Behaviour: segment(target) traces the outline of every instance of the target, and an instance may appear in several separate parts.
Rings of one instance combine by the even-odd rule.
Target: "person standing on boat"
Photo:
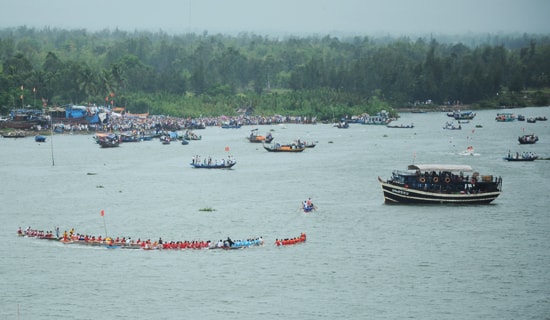
[[[228,236],[227,240],[226,240],[230,248],[231,247],[234,245],[234,241],[231,241],[233,240],[229,237]]]

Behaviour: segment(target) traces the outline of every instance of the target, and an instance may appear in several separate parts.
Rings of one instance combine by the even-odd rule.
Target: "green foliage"
[[[0,113],[5,114],[11,107],[34,100],[32,88],[36,88],[36,100],[47,99],[50,105],[105,103],[105,98],[136,113],[162,114],[176,116],[196,116],[235,115],[238,109],[254,110],[255,114],[274,114],[316,117],[321,120],[334,120],[347,115],[370,113],[418,104],[430,100],[437,104],[459,101],[465,104],[477,103],[486,107],[536,105],[547,105],[550,98],[544,90],[550,86],[550,40],[548,36],[489,36],[482,40],[475,36],[458,40],[441,36],[440,42],[434,39],[343,37],[271,38],[245,33],[237,37],[202,34],[169,35],[165,33],[109,31],[90,33],[85,30],[34,29],[22,27],[13,29],[0,29]],[[500,88],[508,88],[506,93]]]

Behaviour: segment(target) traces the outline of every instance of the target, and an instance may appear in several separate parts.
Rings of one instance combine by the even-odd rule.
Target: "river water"
[[[550,227],[549,202],[550,161],[508,163],[501,158],[508,152],[531,151],[550,158],[550,129],[547,122],[528,123],[522,122],[496,123],[496,111],[478,111],[477,117],[459,131],[441,129],[449,119],[444,113],[404,114],[396,123],[415,124],[414,130],[352,124],[349,129],[338,129],[329,124],[260,126],[259,133],[272,132],[276,142],[285,143],[297,138],[318,143],[316,147],[297,154],[271,153],[245,139],[251,128],[230,129],[212,128],[197,131],[203,138],[184,146],[176,143],[164,145],[157,141],[122,144],[120,148],[100,149],[90,135],[57,135],[41,144],[31,139],[0,139],[1,216],[0,245],[0,319],[401,319],[548,319],[550,315]],[[393,169],[404,169],[412,163],[469,164],[482,174],[503,176],[503,195],[487,206],[385,206],[377,177],[389,178]],[[172,240],[199,240],[240,239],[262,236],[266,245],[239,250],[194,250],[172,251],[110,250],[99,247],[84,247],[15,236],[18,226],[48,230],[73,228],[84,234]],[[232,170],[199,170],[188,166],[194,154],[220,159],[230,154],[238,161]],[[285,247],[273,246],[275,239],[297,236],[306,231],[307,243]],[[505,110],[529,116],[550,115],[549,107]],[[541,139],[534,145],[518,145],[517,136],[533,132]],[[299,210],[301,201],[310,196],[319,210],[307,215]],[[480,156],[458,155],[471,145]]]

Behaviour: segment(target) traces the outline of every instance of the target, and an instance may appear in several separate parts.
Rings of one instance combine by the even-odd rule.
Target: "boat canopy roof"
[[[408,168],[410,170],[419,170],[423,172],[427,171],[431,172],[432,171],[440,172],[438,171],[460,172],[469,172],[473,171],[472,167],[468,165],[451,165],[431,164],[420,164],[416,165],[409,165]]]

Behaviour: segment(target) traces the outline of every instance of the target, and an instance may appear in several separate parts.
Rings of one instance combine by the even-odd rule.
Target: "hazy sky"
[[[41,28],[45,27],[75,29],[85,28],[94,31],[105,29],[164,31],[170,33],[197,32],[236,34],[243,31],[262,35],[269,34],[329,34],[346,33],[372,35],[381,33],[394,35],[431,33],[436,34],[495,33],[505,32],[550,33],[550,0],[338,0],[282,0],[274,1],[252,0],[80,0],[0,0],[0,27],[12,27],[23,26]]]

